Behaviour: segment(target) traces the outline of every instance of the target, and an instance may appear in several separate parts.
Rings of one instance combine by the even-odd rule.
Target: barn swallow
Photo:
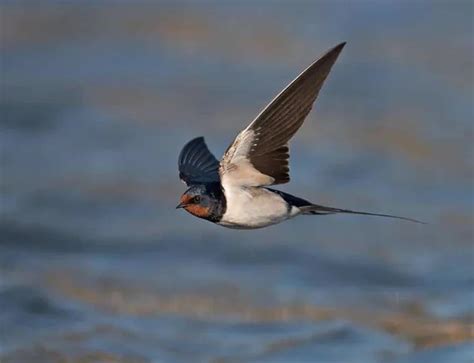
[[[345,46],[345,42],[334,47],[307,68],[272,100],[246,128],[240,132],[224,154],[220,162],[214,156],[207,147],[203,137],[196,138],[187,143],[181,151],[178,161],[179,177],[189,187],[181,197],[179,205],[175,208],[183,208],[193,215],[225,227],[241,229],[254,229],[269,226],[300,215],[324,215],[340,213],[356,214],[394,218],[417,222],[413,219],[393,215],[365,212],[322,206],[269,187],[268,186],[289,182],[289,151],[288,142],[301,126],[312,108],[322,86],[340,53]]]

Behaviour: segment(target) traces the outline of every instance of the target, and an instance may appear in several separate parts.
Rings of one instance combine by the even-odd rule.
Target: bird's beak
[[[186,204],[182,202],[180,203],[176,206],[176,210],[177,209],[183,208]]]

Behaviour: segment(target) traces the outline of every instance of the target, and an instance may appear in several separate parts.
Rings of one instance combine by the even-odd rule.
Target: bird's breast
[[[225,227],[247,229],[259,228],[278,223],[290,217],[291,215],[288,205],[279,195],[263,188],[253,187],[234,187],[223,190],[227,201],[227,208],[219,223]]]

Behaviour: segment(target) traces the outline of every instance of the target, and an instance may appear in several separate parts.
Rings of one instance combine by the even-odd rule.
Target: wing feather
[[[311,110],[322,86],[345,44],[341,43],[330,50],[323,56],[304,71],[270,102],[250,124],[240,133],[229,147],[223,157],[220,164],[220,173],[222,182],[238,185],[259,186],[285,183],[289,181],[289,154],[288,143],[291,138],[298,130]]]
[[[179,177],[188,185],[212,182],[217,182],[220,180],[218,170],[219,166],[219,162],[209,150],[206,145],[203,137],[199,137],[190,141],[185,145],[180,153],[178,160]]]

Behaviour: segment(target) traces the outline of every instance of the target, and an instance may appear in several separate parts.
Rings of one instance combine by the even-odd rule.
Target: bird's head
[[[193,185],[185,192],[183,194],[180,199],[180,202],[176,208],[184,208],[188,212],[200,218],[208,219],[211,216],[215,202],[214,198],[208,193],[206,187],[203,185]]]

